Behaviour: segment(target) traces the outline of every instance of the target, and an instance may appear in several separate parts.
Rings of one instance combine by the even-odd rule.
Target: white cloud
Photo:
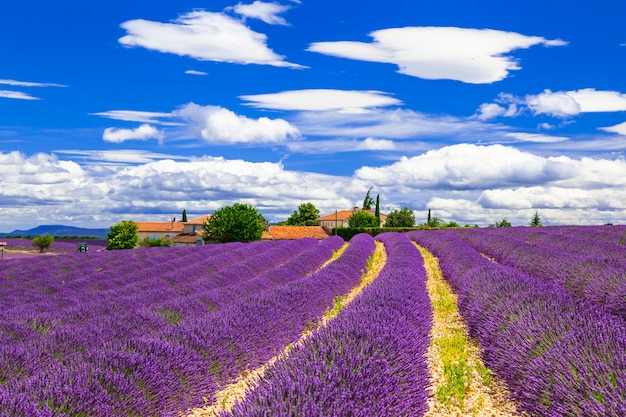
[[[268,24],[277,25],[288,25],[287,21],[277,14],[283,13],[290,9],[290,6],[287,6],[272,2],[273,3],[264,2],[256,0],[251,4],[244,4],[240,3],[233,7],[234,12],[245,17],[250,18],[258,19]]]
[[[356,147],[360,150],[395,150],[396,148],[395,143],[391,140],[376,138],[368,137]]]
[[[553,136],[540,134],[519,132],[511,132],[503,134],[507,137],[513,138],[517,141],[525,142],[544,143],[558,143],[570,140],[569,138],[561,136]]]
[[[367,151],[394,151],[413,152],[423,150],[427,148],[426,144],[413,142],[397,143],[391,140],[368,137],[362,140],[337,139],[290,142],[286,144],[287,148],[293,153],[316,154],[326,154]]]
[[[536,115],[545,114],[565,118],[578,115],[582,113],[599,112],[613,112],[626,111],[626,94],[615,91],[604,91],[590,88],[575,90],[554,92],[548,89],[537,95],[528,95],[523,98],[501,93],[496,102],[515,106],[519,105],[527,107]],[[498,111],[499,105],[494,103],[484,103],[477,112],[479,118],[485,120],[492,116],[517,116],[521,112],[506,113]]]
[[[162,140],[164,137],[164,133],[153,126],[146,124],[144,124],[134,129],[106,128],[103,134],[103,140],[108,142],[121,143],[130,140],[142,140],[155,139]]]
[[[501,127],[497,125],[487,125],[480,121],[457,118],[450,116],[435,116],[404,109],[369,109],[365,112],[355,113],[332,111],[303,112],[296,115],[293,120],[305,136],[318,136],[352,138],[377,137],[385,137],[391,139],[409,139],[437,137],[453,137],[457,139],[471,137],[475,140],[486,137],[485,132],[488,132],[490,137],[496,138]]]
[[[490,120],[494,118],[502,116],[507,117],[511,117],[515,116],[519,113],[519,109],[515,103],[510,103],[508,107],[504,107],[498,104],[494,103],[483,103],[479,108],[477,112],[476,117],[480,120]]]
[[[124,46],[133,47],[137,46],[165,53],[170,53],[182,56],[187,56],[200,60],[246,64],[257,64],[284,67],[301,68],[302,66],[284,61],[284,57],[273,52],[266,44],[267,36],[253,31],[247,27],[241,22],[222,13],[215,13],[198,10],[183,15],[170,24],[139,19],[127,21],[120,25],[128,34],[120,38],[119,42]]]
[[[0,85],[22,86],[25,87],[67,87],[67,85],[52,83],[29,82],[19,81],[8,79],[0,79]]]
[[[208,75],[208,73],[202,71],[192,70],[187,70],[186,69],[185,74],[193,75],[204,76]]]
[[[194,103],[188,103],[174,113],[189,124],[188,128],[192,131],[195,136],[212,143],[226,143],[230,144],[239,143],[282,143],[292,139],[300,139],[300,130],[283,119],[272,119],[265,117],[253,119],[240,115],[219,106],[201,106]]]
[[[552,161],[502,145],[483,146],[459,144],[430,151],[412,158],[402,157],[399,161],[385,167],[371,167],[365,166],[356,171],[356,177],[376,184],[385,185],[395,184],[415,188],[430,188],[471,190],[491,187],[541,183],[553,177],[560,172]]]
[[[535,114],[547,114],[559,117],[567,117],[577,115],[582,111],[580,103],[573,97],[566,92],[552,92],[549,90],[545,90],[544,93],[538,95],[526,97],[526,102],[528,106],[533,112]]]
[[[599,128],[599,129],[607,132],[616,133],[620,135],[626,136],[626,122],[625,122],[612,126]]]
[[[120,150],[58,150],[54,152],[57,154],[71,155],[75,158],[81,159],[90,163],[94,162],[100,166],[104,164],[114,165],[125,164],[142,164],[164,159],[181,160],[188,160],[191,158],[170,154],[158,153],[140,150],[126,149]]]
[[[3,231],[10,231],[26,218],[37,224],[66,223],[94,227],[94,220],[105,228],[122,219],[145,220],[166,220],[181,213],[184,207],[193,217],[203,215],[236,201],[254,204],[270,220],[284,219],[301,203],[311,201],[325,214],[360,202],[369,186],[374,185],[384,207],[394,207],[407,203],[425,222],[427,208],[432,208],[434,216],[462,223],[486,225],[506,217],[516,225],[528,223],[537,209],[545,224],[594,224],[626,222],[626,163],[622,160],[557,157],[542,157],[503,146],[455,145],[427,152],[412,158],[404,158],[384,166],[360,168],[351,176],[337,176],[289,170],[280,162],[251,162],[207,156],[199,158],[174,157],[133,150],[107,151],[64,151],[66,155],[81,158],[81,163],[47,154],[25,155],[18,152],[0,153],[0,205],[3,211]]]
[[[160,119],[169,119],[175,117],[175,115],[171,113],[128,110],[113,110],[109,111],[101,112],[90,114],[93,115],[115,120],[128,121],[141,123],[154,124],[168,126],[178,126],[182,124],[179,122],[164,121]]]
[[[337,110],[350,113],[361,112],[365,109],[369,108],[382,107],[403,104],[400,100],[393,98],[387,93],[376,91],[366,91],[323,89],[309,89],[305,90],[299,90],[285,91],[277,93],[239,96],[242,100],[247,101],[250,106],[258,108],[287,110],[320,111]]]
[[[0,97],[3,98],[17,99],[28,100],[41,100],[38,98],[33,96],[26,93],[15,91],[4,90],[0,90]]]
[[[524,49],[540,44],[547,46],[561,46],[567,44],[560,40],[550,40],[535,36],[527,36],[516,33],[485,29],[470,29],[454,27],[405,27],[375,31],[369,34],[375,40],[371,43],[346,41],[332,42],[317,42],[310,45],[308,50],[334,56],[358,60],[396,64],[400,73],[426,79],[449,79],[475,84],[491,83],[502,80],[507,77],[510,71],[521,69],[516,60],[507,54],[518,49]]]

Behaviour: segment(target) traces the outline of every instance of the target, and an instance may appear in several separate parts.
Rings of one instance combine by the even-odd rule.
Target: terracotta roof
[[[262,239],[267,240],[274,240],[310,238],[315,238],[319,240],[327,238],[330,235],[320,226],[270,226],[269,231],[265,231],[263,234]]]
[[[338,221],[347,220],[354,212],[354,210],[340,210],[335,213],[333,213],[320,217],[315,220],[320,221],[333,221],[337,220]],[[365,212],[370,214],[375,215],[375,210],[362,210]],[[380,213],[381,217],[385,218],[387,214]]]
[[[195,244],[197,240],[197,233],[182,233],[173,237],[172,240],[173,243],[193,243]]]
[[[211,216],[212,215],[206,215],[192,220],[185,223],[185,224],[189,224],[196,225],[194,224],[201,225],[208,220]]]
[[[182,232],[184,229],[184,224],[181,222],[135,222],[138,226],[138,232],[171,232],[169,231],[178,232]]]

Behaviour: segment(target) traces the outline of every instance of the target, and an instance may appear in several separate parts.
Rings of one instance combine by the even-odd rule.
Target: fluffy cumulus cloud
[[[554,92],[548,89],[539,94],[518,97],[508,94],[500,94],[495,103],[485,103],[480,106],[477,112],[477,117],[481,119],[486,120],[501,116],[512,117],[519,115],[525,107],[536,115],[548,115],[556,117],[566,118],[578,115],[582,113],[615,112],[626,111],[626,94],[615,91],[604,91],[591,88],[575,90]]]
[[[258,19],[268,24],[284,25],[288,25],[287,21],[278,15],[285,12],[290,9],[290,6],[283,5],[273,2],[272,3],[259,1],[258,0],[250,4],[242,4],[240,3],[233,7],[234,12],[248,18]]]
[[[194,136],[201,138],[209,142],[233,144],[238,143],[280,143],[300,138],[300,130],[283,119],[272,119],[265,117],[254,119],[237,114],[232,111],[219,106],[201,106],[194,103],[190,103],[175,111],[176,115],[188,123],[188,128]]]
[[[517,60],[507,54],[518,49],[525,49],[535,45],[560,46],[567,44],[560,40],[550,40],[536,36],[527,36],[517,33],[486,29],[473,29],[453,27],[405,27],[373,31],[370,35],[374,41],[370,43],[348,41],[326,42],[317,42],[310,45],[308,50],[328,55],[358,60],[396,64],[401,74],[427,79],[450,79],[475,84],[491,83],[502,80],[507,77],[510,71],[520,69]]]
[[[176,160],[163,155],[150,154],[141,160],[134,156],[133,164],[118,163],[120,158],[129,159],[131,155],[101,154],[83,155],[99,163],[77,162],[48,154],[25,155],[18,152],[0,154],[0,174],[3,179],[0,196],[4,216],[3,231],[11,231],[12,219],[31,218],[32,225],[70,222],[87,227],[107,227],[121,219],[148,220],[164,220],[180,214],[184,208],[193,216],[200,216],[235,202],[254,204],[271,221],[286,219],[300,203],[310,201],[324,213],[351,207],[362,200],[368,188],[373,185],[386,212],[406,204],[425,220],[427,209],[432,209],[435,216],[465,224],[487,225],[506,217],[516,225],[528,223],[533,213],[538,210],[545,224],[597,224],[626,221],[626,163],[622,160],[538,156],[504,146],[453,145],[377,167],[363,167],[350,176],[337,176],[286,169],[282,162],[251,162],[209,156]],[[363,142],[367,146],[386,146],[380,140],[372,138]]]
[[[236,63],[241,64],[257,64],[297,68],[302,66],[285,61],[283,56],[277,54],[267,47],[267,35],[252,31],[240,21],[225,14],[197,10],[183,15],[171,23],[166,23],[137,19],[124,22],[121,26],[128,34],[118,39],[122,45],[130,47],[141,47],[165,53],[170,53],[182,56],[187,56],[201,60]]]
[[[378,91],[362,91],[327,89],[309,89],[305,90],[299,90],[285,91],[276,93],[252,95],[244,95],[239,97],[253,107],[269,109],[311,111],[326,111],[335,110],[350,113],[361,112],[369,108],[383,107],[402,104],[402,102],[386,93]]]
[[[164,137],[164,133],[155,127],[148,124],[144,124],[134,129],[128,129],[106,128],[103,134],[103,140],[108,142],[121,143],[130,140],[142,140],[155,139],[162,140]]]

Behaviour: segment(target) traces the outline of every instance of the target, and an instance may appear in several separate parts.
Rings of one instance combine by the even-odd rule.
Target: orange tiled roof
[[[208,220],[211,216],[212,215],[206,215],[192,220],[185,223],[186,224],[196,225],[201,225]]]
[[[310,238],[315,238],[319,240],[327,238],[330,235],[320,226],[270,226],[269,231],[265,231],[263,234],[262,239],[269,240],[276,240]]]
[[[177,235],[172,238],[172,242],[175,243],[196,243],[197,239],[197,233],[193,232],[195,233],[182,233]]]
[[[172,231],[181,233],[184,229],[184,224],[181,222],[173,222],[135,222],[138,226],[138,232],[168,232]]]
[[[341,221],[346,220],[353,214],[355,210],[340,210],[335,213],[333,213],[320,217],[315,220],[320,221],[336,221],[334,220]],[[376,211],[372,210],[362,210],[365,212],[374,215]],[[380,217],[387,217],[382,212]]]

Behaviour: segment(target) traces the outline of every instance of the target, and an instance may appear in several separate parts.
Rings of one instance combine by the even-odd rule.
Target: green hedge
[[[432,229],[431,227],[425,226],[419,226],[415,227],[394,227],[372,228],[344,228],[346,227],[334,228],[332,230],[332,234],[340,236],[346,241],[348,241],[354,236],[361,233],[368,233],[374,237],[380,233],[391,232],[397,232],[402,233],[414,230],[423,229]]]

